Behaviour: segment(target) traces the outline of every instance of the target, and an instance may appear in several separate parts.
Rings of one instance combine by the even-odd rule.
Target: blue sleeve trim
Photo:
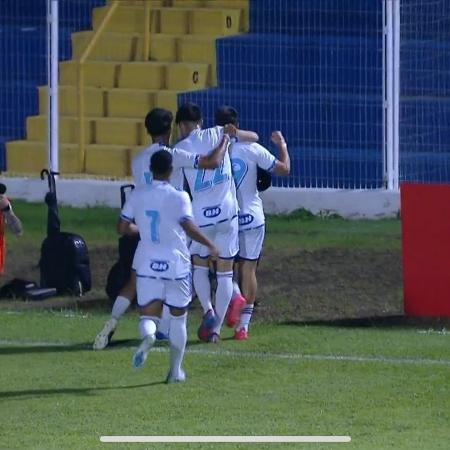
[[[120,217],[121,219],[130,223],[134,222],[133,221],[133,219],[124,215],[125,214],[121,214]]]
[[[181,216],[179,223],[181,224],[189,220],[193,221],[194,220],[192,216],[183,216],[182,218]]]
[[[278,160],[275,157],[274,160],[272,164],[267,170],[268,172],[272,172],[273,171],[276,164]]]
[[[198,169],[199,167],[200,156],[198,153],[195,157],[194,165],[194,169]]]

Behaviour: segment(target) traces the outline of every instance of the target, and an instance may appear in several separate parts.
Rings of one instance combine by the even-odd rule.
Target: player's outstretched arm
[[[259,140],[259,136],[256,132],[245,130],[238,129],[235,125],[231,124],[229,124],[224,126],[224,133],[227,133],[230,137],[234,137],[238,139],[239,141],[250,142],[258,142]]]
[[[121,218],[119,218],[119,220],[117,224],[117,231],[120,235],[124,235],[135,236],[139,234],[139,231],[137,226],[133,223],[125,220]]]
[[[224,134],[222,139],[219,145],[210,152],[208,154],[200,156],[198,162],[198,167],[202,169],[215,169],[219,167],[223,160],[225,154],[228,148],[230,142],[230,138],[228,134]]]
[[[271,136],[272,142],[277,146],[279,153],[278,161],[276,163],[273,170],[276,175],[282,176],[286,176],[290,174],[290,157],[288,151],[286,142],[281,132],[279,131],[274,131]]]
[[[180,224],[186,233],[191,239],[196,241],[209,248],[210,256],[212,260],[217,260],[219,253],[218,249],[215,246],[212,241],[211,241],[203,234],[198,226],[190,219],[184,219]]]
[[[23,234],[23,228],[22,224],[20,220],[14,213],[11,204],[9,200],[6,196],[2,194],[0,197],[0,208],[3,213],[5,217],[7,226],[12,233],[19,236]],[[3,193],[6,191],[6,186],[4,188]]]

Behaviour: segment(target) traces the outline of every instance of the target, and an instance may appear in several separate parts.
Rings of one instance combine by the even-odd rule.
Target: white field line
[[[351,442],[351,436],[101,436],[100,441],[104,443],[346,443]]]
[[[216,350],[201,349],[188,347],[187,353],[197,355],[221,357],[242,358],[251,358],[267,360],[283,360],[298,361],[302,360],[315,361],[349,362],[364,363],[398,364],[421,365],[435,365],[450,366],[450,360],[444,359],[416,358],[400,358],[380,356],[329,355],[323,354],[280,353],[249,351],[237,351],[220,349]],[[19,347],[23,348],[30,347],[58,347],[79,346],[88,350],[92,349],[91,345],[83,345],[79,343],[69,342],[48,342],[30,341],[8,340],[0,340],[0,346],[9,347]],[[168,353],[169,348],[167,347],[155,347],[152,352]]]

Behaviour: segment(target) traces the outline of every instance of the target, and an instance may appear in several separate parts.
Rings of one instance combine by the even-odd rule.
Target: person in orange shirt
[[[22,224],[20,220],[14,213],[11,204],[9,200],[5,195],[6,191],[6,186],[0,182],[0,275],[4,273],[6,256],[6,241],[5,236],[6,226],[14,235],[20,235],[23,233],[23,229]]]

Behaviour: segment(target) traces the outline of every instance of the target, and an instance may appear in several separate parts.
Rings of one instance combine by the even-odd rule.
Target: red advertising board
[[[405,183],[401,187],[401,209],[403,254],[404,296],[404,307],[406,315],[415,316],[429,316],[450,317],[450,185]]]

